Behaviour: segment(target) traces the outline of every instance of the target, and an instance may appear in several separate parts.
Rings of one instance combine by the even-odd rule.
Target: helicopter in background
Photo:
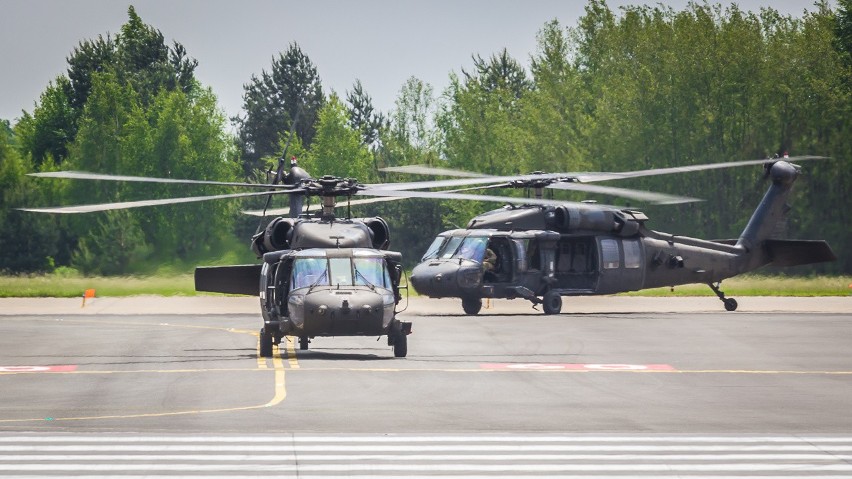
[[[410,282],[419,293],[436,298],[461,298],[463,311],[471,316],[480,313],[483,298],[526,299],[535,307],[541,303],[544,314],[560,314],[563,296],[599,295],[694,283],[708,284],[729,312],[737,309],[737,300],[725,296],[719,287],[722,280],[768,265],[791,266],[837,260],[826,241],[774,239],[771,233],[791,208],[785,202],[801,168],[790,162],[823,158],[809,156],[793,158],[758,160],[621,173],[558,174],[554,175],[539,174],[517,179],[509,179],[419,166],[391,168],[395,172],[479,177],[477,184],[490,183],[487,188],[510,187],[533,189],[537,198],[541,199],[543,187],[606,193],[670,204],[695,200],[691,198],[583,184],[583,182],[674,173],[761,163],[772,183],[738,239],[711,241],[653,231],[646,226],[647,216],[638,210],[585,203],[566,203],[559,205],[510,205],[475,216],[465,228],[446,231],[437,236],[412,272]]]

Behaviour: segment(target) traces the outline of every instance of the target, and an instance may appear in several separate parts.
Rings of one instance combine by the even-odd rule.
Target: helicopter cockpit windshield
[[[292,269],[291,290],[321,286],[365,286],[392,289],[391,280],[383,259],[378,257],[302,257],[294,260]]]
[[[474,237],[470,236],[465,238],[461,237],[451,237],[444,242],[444,238],[437,238],[430,247],[424,259],[430,259],[434,258],[443,259],[466,259],[482,263],[485,254],[486,246],[488,242],[488,237]]]

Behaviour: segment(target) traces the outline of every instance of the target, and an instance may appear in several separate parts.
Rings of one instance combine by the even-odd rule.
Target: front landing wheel
[[[401,332],[398,333],[397,332],[393,341],[393,347],[394,357],[400,358],[404,358],[407,354],[407,335]]]
[[[462,307],[465,313],[469,315],[475,315],[479,313],[482,307],[482,302],[481,298],[462,298]]]
[[[562,304],[562,298],[558,293],[553,291],[548,291],[544,296],[542,302],[543,309],[544,313],[550,315],[555,314],[559,314],[561,310]]]
[[[273,356],[273,338],[272,334],[266,333],[265,329],[261,329],[259,336],[259,356],[264,358]]]
[[[737,309],[738,305],[737,301],[735,299],[731,298],[726,298],[724,301],[724,305],[726,310],[730,312],[730,311],[734,311]]]

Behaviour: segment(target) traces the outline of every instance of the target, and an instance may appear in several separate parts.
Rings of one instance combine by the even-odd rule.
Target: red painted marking
[[[541,371],[550,370],[595,371],[676,371],[675,367],[665,364],[571,364],[548,363],[486,363],[479,366],[484,369],[511,370],[530,370]]]
[[[66,372],[75,371],[78,367],[75,365],[57,365],[53,366],[0,366],[0,373],[6,372],[17,373],[53,372]]]

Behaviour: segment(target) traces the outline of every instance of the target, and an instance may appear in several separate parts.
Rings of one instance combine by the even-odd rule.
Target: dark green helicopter
[[[722,280],[768,265],[791,266],[836,260],[835,256],[826,241],[778,239],[771,237],[775,227],[788,211],[787,198],[801,168],[791,162],[823,158],[804,156],[795,158],[756,160],[619,173],[533,174],[515,178],[479,175],[476,179],[457,180],[455,184],[488,184],[487,188],[518,187],[534,189],[536,202],[519,205],[511,205],[476,216],[465,228],[446,231],[437,236],[412,272],[411,283],[419,293],[436,298],[450,297],[461,298],[464,313],[475,315],[481,310],[483,298],[523,298],[541,306],[545,314],[559,314],[564,296],[599,295],[694,283],[706,283],[723,302],[726,310],[736,311],[737,301],[724,295],[719,286]],[[542,190],[546,187],[605,193],[663,203],[686,202],[692,198],[589,185],[588,182],[731,167],[762,163],[771,185],[738,239],[711,241],[659,232],[646,228],[647,217],[638,210],[583,203],[541,204]],[[452,170],[414,166],[389,169],[396,172],[454,175]]]
[[[337,197],[350,197],[368,189],[353,179],[328,176],[313,179],[293,161],[286,176],[282,158],[272,184],[258,184],[170,179],[72,172],[35,173],[31,176],[93,180],[123,181],[260,188],[262,192],[229,194],[50,208],[24,208],[25,211],[48,213],[81,213],[241,197],[285,194],[290,196],[290,217],[275,217],[252,237],[251,247],[261,262],[254,264],[195,268],[195,289],[201,291],[259,296],[263,325],[259,334],[259,356],[268,357],[273,354],[273,346],[289,335],[298,337],[300,349],[307,349],[311,339],[318,336],[386,336],[396,358],[407,356],[407,337],[411,332],[411,323],[396,319],[401,298],[402,254],[388,250],[390,235],[387,223],[381,218],[338,218],[334,212]],[[304,199],[318,196],[323,203],[317,212],[302,212]]]

